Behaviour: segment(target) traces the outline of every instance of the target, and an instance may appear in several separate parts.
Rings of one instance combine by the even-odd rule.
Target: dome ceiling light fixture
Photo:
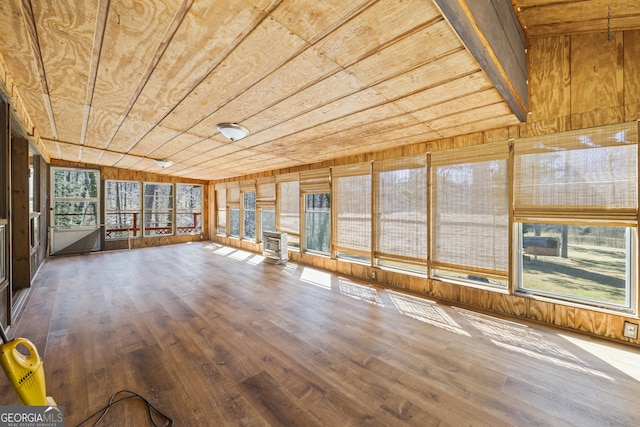
[[[167,168],[173,165],[174,164],[173,161],[165,159],[156,159],[155,162],[157,165],[164,169],[165,168]]]
[[[233,142],[241,139],[245,137],[249,134],[249,130],[245,127],[235,123],[221,123],[216,126],[219,132],[227,138]]]

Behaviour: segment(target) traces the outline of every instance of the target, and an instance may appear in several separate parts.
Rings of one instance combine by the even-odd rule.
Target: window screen
[[[508,249],[509,245],[508,162],[508,142],[503,142],[436,152],[431,154],[432,210],[432,267],[462,273],[468,278],[491,276],[507,280],[509,260]]]
[[[362,163],[353,165],[332,167],[333,196],[334,200],[333,205],[336,232],[335,236],[334,249],[338,257],[351,258],[364,261],[370,260],[371,250],[371,163]]]
[[[404,269],[415,270],[426,273],[427,251],[427,186],[426,155],[378,161],[373,163],[374,195],[374,254],[378,264]]]

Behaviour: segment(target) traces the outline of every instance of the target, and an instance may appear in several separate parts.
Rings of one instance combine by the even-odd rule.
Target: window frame
[[[204,186],[200,184],[180,183],[175,183],[175,189],[176,197],[174,218],[175,224],[175,230],[176,236],[189,235],[203,235],[203,212],[204,190]],[[200,194],[198,206],[188,209],[182,212],[180,206],[181,200],[180,189],[191,186],[192,192],[194,188],[200,188]],[[179,215],[193,215],[193,225],[190,227],[181,227],[179,224]],[[181,230],[192,230],[190,231],[182,232]]]
[[[143,196],[143,203],[142,207],[143,215],[143,225],[142,236],[146,238],[175,236],[175,228],[176,224],[175,219],[175,210],[176,196],[175,198],[176,191],[174,183],[152,182],[143,182]],[[164,186],[170,188],[170,193],[171,207],[163,208],[161,209],[171,209],[167,213],[170,217],[171,221],[170,223],[170,232],[167,234],[162,233],[158,234],[147,234],[147,230],[153,230],[149,226],[147,218],[147,185]],[[157,209],[151,209],[152,215]],[[163,211],[158,209],[159,213],[163,213]],[[162,227],[163,230],[169,227]],[[160,229],[160,227],[155,227],[155,229]]]
[[[113,241],[134,238],[139,238],[143,237],[143,189],[143,185],[140,181],[120,180],[105,180],[105,241]],[[138,201],[139,207],[137,210],[133,209],[122,211],[113,210],[109,209],[107,200],[109,193],[109,183],[117,183],[115,184],[125,183],[136,184],[138,187]],[[111,214],[123,214],[133,214],[133,219],[132,223],[133,227],[129,227],[127,231],[127,236],[117,237],[109,237],[108,233],[110,232],[106,218]]]

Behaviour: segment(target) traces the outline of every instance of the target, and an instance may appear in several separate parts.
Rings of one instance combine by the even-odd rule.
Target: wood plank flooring
[[[260,256],[207,242],[194,243],[49,259],[39,272],[25,308],[9,336],[23,336],[34,341],[44,359],[48,393],[65,409],[67,426],[74,426],[107,403],[110,396],[121,389],[137,392],[181,426],[565,426],[640,426],[637,398],[640,393],[640,350],[535,324],[495,317],[389,290],[293,263],[278,266],[261,262]],[[99,425],[150,426],[143,403],[131,399],[112,408]],[[0,380],[0,405],[18,404],[7,380]]]

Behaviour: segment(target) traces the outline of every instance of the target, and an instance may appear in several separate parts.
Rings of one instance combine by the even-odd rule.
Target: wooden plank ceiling
[[[216,180],[332,159],[520,123],[432,0],[66,0],[1,0],[0,5],[0,65],[6,70],[49,157],[206,180]],[[608,4],[616,29],[638,26],[638,1],[512,0],[529,37],[557,33],[606,30]],[[216,131],[217,122],[239,122],[251,130],[250,137],[232,143]],[[162,170],[152,159],[171,159],[175,165]]]

